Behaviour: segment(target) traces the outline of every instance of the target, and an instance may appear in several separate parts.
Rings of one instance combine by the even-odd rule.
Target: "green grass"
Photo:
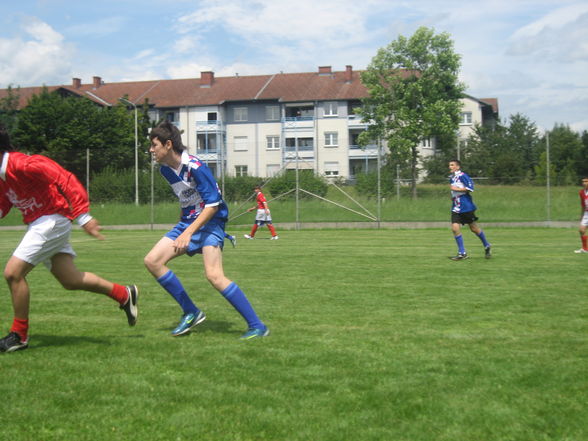
[[[474,196],[481,222],[508,222],[547,221],[547,202],[546,189],[542,187],[504,186],[493,186],[478,184]],[[448,221],[451,203],[449,193],[446,185],[420,185],[419,190],[419,198],[413,201],[407,194],[407,188],[403,188],[401,197],[398,201],[395,195],[386,197],[381,205],[381,220],[385,222],[412,221]],[[171,224],[177,221],[179,214],[178,202],[155,204],[152,212],[150,204],[140,205],[108,203],[92,205],[91,212],[104,225],[149,224],[152,219],[155,224]],[[327,202],[316,199],[301,199],[298,220],[302,222],[371,222],[369,218],[354,213]],[[575,221],[579,219],[580,209],[576,187],[552,187],[551,192],[551,201],[550,220],[559,221]],[[296,201],[280,199],[271,201],[274,196],[267,194],[275,223],[296,222]],[[248,202],[229,202],[231,226],[253,224],[254,214],[243,214],[245,210],[255,204]],[[361,213],[365,213],[363,209],[331,185],[327,198],[331,200]],[[377,217],[377,205],[375,199],[362,197],[356,193],[354,187],[343,187],[347,192],[373,215]],[[19,225],[23,223],[19,210],[12,210],[6,218],[2,220],[2,225]]]
[[[29,274],[32,296],[30,349],[0,356],[2,375],[2,441],[136,440],[417,441],[547,440],[576,441],[588,439],[588,299],[586,292],[586,256],[571,253],[580,242],[574,230],[538,229],[489,229],[485,232],[494,245],[494,257],[487,262],[478,239],[468,232],[464,237],[471,259],[459,263],[446,258],[456,251],[449,230],[334,230],[281,232],[279,241],[240,240],[236,249],[225,248],[225,272],[241,286],[273,333],[266,339],[244,342],[237,339],[246,326],[225,300],[203,280],[200,257],[176,259],[171,265],[209,318],[190,335],[174,339],[169,333],[180,317],[180,310],[142,267],[142,258],[163,232],[107,231],[107,241],[98,242],[78,231],[72,235],[78,266],[116,281],[137,283],[141,289],[139,322],[135,328],[128,328],[124,314],[107,298],[95,294],[63,291],[42,265]],[[16,246],[22,232],[1,232],[0,256],[4,261]],[[6,333],[12,316],[7,288],[0,298],[0,325]]]

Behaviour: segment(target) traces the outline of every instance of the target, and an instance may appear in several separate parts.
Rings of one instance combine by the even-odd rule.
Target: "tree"
[[[124,106],[119,104],[113,107],[101,107],[84,97],[62,96],[56,92],[49,92],[45,87],[40,94],[32,96],[27,106],[19,113],[18,125],[14,133],[14,143],[24,151],[43,154],[55,160],[74,173],[83,181],[86,177],[86,149],[90,150],[90,164],[92,173],[97,173],[109,166],[118,169],[127,169],[134,168],[134,115],[128,112]],[[149,156],[142,154],[145,148],[146,138],[140,134],[140,168],[149,163]]]
[[[558,180],[558,184],[563,185],[577,185],[578,177],[585,166],[586,158],[582,156],[584,145],[579,133],[572,131],[568,125],[556,124],[553,129],[549,132],[550,154],[550,161],[553,165],[557,173]],[[542,147],[545,149],[545,142]]]
[[[16,93],[10,84],[7,89],[6,96],[0,98],[0,121],[7,129],[11,133],[12,133],[17,123],[17,118],[18,106],[20,98],[19,92],[19,88],[17,88]]]
[[[458,79],[460,64],[460,56],[454,52],[452,40],[447,32],[436,35],[432,29],[421,27],[408,39],[402,36],[385,47],[380,49],[361,76],[362,80],[370,95],[362,101],[363,107],[357,110],[364,120],[371,123],[366,131],[359,136],[360,144],[365,145],[376,139],[385,140],[390,151],[392,162],[409,159],[412,179],[412,196],[416,198],[416,184],[418,176],[418,163],[419,159],[417,147],[423,140],[455,133],[458,127],[461,107],[460,99],[466,87]]]

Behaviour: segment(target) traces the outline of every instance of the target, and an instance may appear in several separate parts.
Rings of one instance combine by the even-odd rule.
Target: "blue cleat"
[[[247,340],[256,338],[260,337],[264,337],[268,336],[270,332],[268,328],[264,326],[263,328],[251,328],[240,337],[243,340]]]
[[[189,313],[183,316],[179,324],[171,333],[174,336],[179,336],[184,334],[190,331],[192,327],[193,327],[204,321],[206,318],[204,312],[200,311],[197,315],[193,313]]]

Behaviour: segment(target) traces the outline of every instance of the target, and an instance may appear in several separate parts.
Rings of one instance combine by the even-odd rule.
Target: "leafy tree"
[[[0,98],[0,123],[6,127],[10,134],[12,133],[17,123],[17,118],[18,106],[20,97],[19,92],[19,88],[16,89],[16,92],[9,84],[7,91],[6,96]]]
[[[561,185],[575,185],[582,169],[585,167],[586,157],[582,155],[584,147],[580,134],[571,130],[568,125],[556,124],[553,129],[549,132],[550,160],[556,170],[558,179],[557,183]],[[546,148],[546,139],[544,139],[542,145],[544,152]]]
[[[27,105],[19,114],[18,125],[14,133],[14,143],[23,150],[32,153],[40,153],[52,158],[74,173],[82,180],[86,178],[87,150],[89,148],[91,173],[97,173],[110,166],[116,169],[134,169],[134,114],[128,112],[124,106],[119,104],[111,108],[98,106],[87,98],[60,95],[56,92],[49,92],[45,87],[41,93],[32,97]],[[149,157],[143,153],[146,149],[146,137],[140,135],[139,164],[142,169],[149,164]]]
[[[376,139],[382,139],[386,141],[390,151],[390,163],[409,159],[412,179],[412,194],[415,199],[419,159],[417,147],[421,141],[433,137],[454,134],[458,126],[461,107],[460,99],[465,89],[464,85],[457,80],[460,66],[460,56],[454,52],[452,41],[447,33],[436,35],[432,29],[421,27],[409,38],[402,36],[385,47],[380,49],[366,70],[362,74],[362,80],[369,92],[369,96],[363,100],[363,107],[357,111],[365,121],[371,122],[366,131],[359,136],[359,143],[365,145]]]

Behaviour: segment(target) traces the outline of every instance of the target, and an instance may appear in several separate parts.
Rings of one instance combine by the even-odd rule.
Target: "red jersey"
[[[582,209],[585,211],[588,211],[588,191],[584,189],[579,190],[579,194],[581,202]]]
[[[0,166],[0,218],[4,217],[10,210],[13,205],[22,212],[24,224],[29,224],[43,215],[59,214],[72,220],[89,211],[89,202],[86,190],[74,175],[49,158],[39,155],[28,155],[18,152],[4,152]]]
[[[267,202],[265,196],[264,197],[263,193],[259,192],[256,197],[257,208],[260,209],[265,209],[265,207],[264,203],[266,203]]]

